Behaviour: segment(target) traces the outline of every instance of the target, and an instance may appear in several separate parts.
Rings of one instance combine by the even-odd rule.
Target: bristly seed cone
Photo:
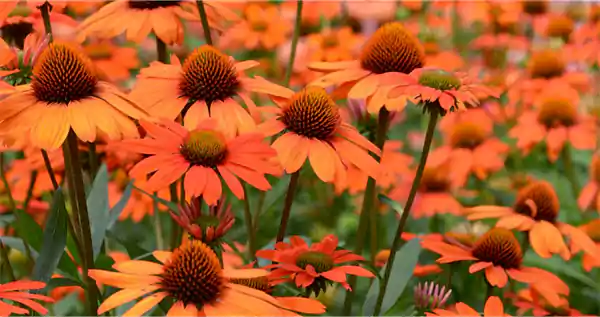
[[[338,106],[322,87],[308,87],[293,96],[288,104],[283,110],[280,119],[286,126],[287,130],[308,138],[315,138],[321,140],[326,140],[333,136],[341,123],[341,117]]]
[[[518,193],[514,209],[518,213],[529,216],[537,221],[544,220],[554,224],[560,208],[559,200],[555,191],[551,184],[545,181],[533,181],[528,185],[521,189]],[[535,210],[532,209],[531,202],[535,205]]]
[[[424,50],[421,44],[416,37],[409,32],[400,22],[392,22],[384,25],[377,30],[365,44],[362,50],[360,60],[362,68],[377,74],[392,72],[409,73],[418,68],[423,67],[425,58]]]
[[[209,105],[216,101],[222,101],[234,96],[240,87],[234,63],[229,57],[213,47],[209,45],[203,45],[194,50],[188,57],[182,65],[183,74],[179,86],[180,91],[182,95],[192,100],[204,101]]]
[[[548,23],[546,32],[549,37],[561,38],[566,42],[568,41],[575,27],[575,23],[570,17],[563,15],[552,17]]]
[[[227,148],[225,138],[220,133],[215,131],[199,130],[199,131],[191,131],[187,138],[180,148],[180,152],[185,159],[193,165],[202,166],[212,168],[216,166],[226,158],[227,152]]]
[[[225,286],[220,264],[218,259],[214,252],[205,244],[197,240],[192,240],[187,244],[183,245],[174,251],[170,260],[164,266],[164,271],[161,277],[161,287],[173,297],[187,305],[192,304],[199,308],[206,304],[214,304],[219,297]]]
[[[169,7],[178,6],[181,1],[177,0],[169,0],[165,1],[163,0],[141,1],[133,0],[129,0],[128,3],[129,8],[133,9],[146,10],[150,10]]]
[[[569,127],[575,125],[577,120],[577,109],[575,104],[568,98],[558,95],[554,97],[547,98],[541,103],[538,115],[538,121],[548,128],[559,126]]]
[[[474,122],[460,122],[454,126],[450,134],[450,143],[452,147],[456,148],[475,149],[484,142],[487,136],[485,130],[481,126]]]
[[[37,100],[49,103],[66,104],[90,97],[94,94],[98,81],[93,65],[89,58],[70,45],[62,43],[51,43],[41,54],[33,69],[33,78],[31,84],[34,94]]]
[[[523,256],[521,248],[518,241],[512,232],[503,228],[493,228],[479,238],[475,243],[472,250],[473,256],[477,257],[480,261],[490,262],[505,269],[510,269],[519,268],[522,262]]]
[[[534,53],[531,57],[528,65],[530,73],[533,78],[543,78],[548,79],[562,76],[565,71],[566,66],[564,60],[557,51],[549,50],[543,50]]]

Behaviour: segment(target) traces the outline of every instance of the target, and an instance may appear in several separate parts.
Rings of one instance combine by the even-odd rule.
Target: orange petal
[[[123,316],[132,317],[138,317],[142,316],[161,302],[168,294],[165,292],[160,292],[149,296],[140,301],[136,304],[130,309],[123,314]]]
[[[138,260],[131,260],[119,262],[113,265],[113,268],[123,273],[133,274],[140,275],[158,275],[163,273],[163,267],[162,265],[146,261]]]
[[[508,277],[506,273],[502,267],[496,266],[490,266],[485,269],[485,273],[487,281],[493,286],[498,286],[496,287],[502,288],[506,285],[508,281]]]
[[[529,234],[529,238],[533,249],[541,258],[550,258],[554,254],[558,254],[566,260],[570,259],[570,254],[559,230],[552,224],[546,221],[540,221],[535,224]]]
[[[490,296],[487,300],[484,307],[484,316],[489,317],[493,317],[504,316],[504,309],[503,304],[499,297],[495,296]]]
[[[129,302],[155,290],[159,288],[158,286],[147,286],[149,287],[138,289],[125,289],[118,291],[107,298],[101,304],[98,309],[98,314],[103,314],[108,311],[112,309],[125,304]]]

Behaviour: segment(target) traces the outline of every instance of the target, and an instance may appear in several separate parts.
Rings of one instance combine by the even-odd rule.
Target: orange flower
[[[0,2],[0,22],[5,20],[10,14],[18,4],[20,1],[18,0],[16,1],[4,1]]]
[[[146,296],[123,315],[130,316],[142,316],[165,299],[174,300],[173,304],[167,313],[170,316],[195,316],[199,314],[209,316],[225,315],[280,316],[298,316],[293,311],[317,314],[325,313],[325,307],[317,301],[304,298],[294,298],[291,302],[283,303],[263,292],[231,282],[232,278],[254,278],[268,275],[267,271],[256,269],[235,270],[230,268],[222,269],[214,252],[202,242],[194,240],[170,252],[166,251],[154,251],[153,255],[161,264],[147,261],[135,260],[119,262],[113,266],[118,272],[98,270],[89,270],[90,276],[103,284],[123,289],[108,297],[100,306],[97,313],[101,314],[139,297]]]
[[[447,214],[460,215],[462,207],[460,203],[453,195],[454,190],[458,188],[458,184],[455,179],[451,179],[450,168],[449,164],[442,164],[434,165],[433,160],[432,163],[428,163],[424,170],[419,188],[416,195],[411,215],[415,219],[433,216],[437,214]],[[399,185],[390,193],[390,197],[395,200],[405,201],[408,197],[412,183],[413,177],[405,177]]]
[[[571,70],[567,69],[567,50],[562,50],[558,51],[549,49],[533,51],[528,62],[527,68],[530,76],[520,81],[520,85],[525,94],[536,96],[539,92],[555,82],[566,82],[572,87],[582,92],[589,90],[591,80],[589,75],[581,71]],[[525,96],[526,101],[532,98]]]
[[[570,307],[568,299],[562,297],[560,302],[553,305],[548,302],[539,296],[535,289],[530,288],[521,290],[515,295],[510,296],[513,298],[513,305],[517,307],[517,313],[520,315],[524,315],[530,313],[536,316],[586,316],[577,310]]]
[[[406,103],[406,97],[390,96],[391,85],[396,83],[402,78],[400,74],[407,74],[423,66],[425,58],[423,48],[415,36],[408,32],[400,22],[392,22],[384,25],[376,31],[363,47],[359,60],[340,62],[317,62],[309,64],[309,69],[327,74],[312,83],[325,88],[336,86],[333,95],[343,97],[367,103],[369,113],[377,113],[384,107],[388,110],[393,111],[402,110]]]
[[[334,19],[342,12],[342,6],[340,2],[322,1],[308,1],[303,4],[302,19],[302,27],[320,26],[322,19],[326,19],[328,22]],[[291,1],[287,1],[280,3],[282,11],[282,15],[289,20],[294,20],[296,15],[297,1],[293,0]]]
[[[122,47],[114,45],[111,41],[107,40],[102,41],[96,41],[85,45],[84,50],[102,76],[103,74],[109,81],[118,82],[130,79],[131,76],[130,71],[139,67],[138,53],[136,48],[132,47]]]
[[[231,205],[227,204],[224,198],[215,206],[209,207],[208,213],[204,214],[202,210],[202,197],[191,198],[191,203],[187,203],[183,206],[179,207],[179,211],[177,214],[170,210],[171,218],[190,235],[192,239],[200,240],[213,248],[219,248],[222,243],[220,239],[230,230],[236,220],[231,212]]]
[[[244,200],[244,192],[243,187],[238,178],[263,191],[272,188],[263,174],[277,174],[278,168],[271,159],[276,155],[275,151],[262,141],[263,137],[260,133],[250,133],[234,137],[227,137],[217,126],[215,120],[205,120],[199,123],[196,128],[188,130],[176,123],[163,119],[163,127],[143,120],[139,123],[147,131],[149,138],[134,140],[125,140],[119,145],[123,150],[151,155],[137,164],[130,170],[129,174],[133,179],[145,178],[147,174],[157,171],[149,179],[145,187],[150,192],[162,189],[184,177],[184,185],[186,194],[192,197],[201,195],[208,205],[215,205],[221,196],[222,188],[220,176],[236,197]]]
[[[594,242],[596,246],[597,251],[595,256],[585,253],[582,259],[582,265],[585,271],[589,272],[595,267],[600,267],[600,219],[595,219],[585,224],[578,227],[587,234]]]
[[[424,239],[421,243],[423,248],[442,255],[436,262],[442,264],[464,261],[476,261],[468,268],[471,275],[484,269],[486,281],[492,286],[503,288],[507,285],[509,277],[513,280],[533,285],[537,288],[543,289],[543,295],[550,300],[557,301],[560,295],[568,295],[569,290],[567,285],[550,272],[534,267],[526,267],[522,265],[523,255],[519,242],[511,231],[503,228],[493,228],[479,238],[472,247],[468,248],[432,239]]]
[[[223,47],[239,49],[244,48],[247,50],[273,50],[285,42],[292,29],[290,22],[282,16],[279,8],[275,5],[269,5],[250,3],[244,10],[245,19],[227,29],[220,40]]]
[[[0,106],[3,110],[0,116],[0,130],[14,136],[27,133],[32,145],[45,149],[54,149],[60,147],[71,129],[82,141],[91,142],[96,140],[98,129],[112,139],[119,139],[125,137],[135,137],[139,134],[134,123],[128,117],[140,118],[145,116],[145,112],[134,104],[115,87],[105,82],[99,81],[90,60],[73,47],[63,43],[52,43],[42,52],[33,70],[33,79],[31,83],[22,86],[0,102]]]
[[[433,264],[425,265],[417,264],[413,271],[413,275],[417,277],[422,277],[434,274],[440,273],[443,271],[438,264]],[[383,267],[387,262],[389,258],[390,253],[390,249],[380,250],[376,255],[375,260],[375,267]]]
[[[441,52],[427,55],[425,63],[425,67],[430,68],[434,68],[446,71],[451,72],[464,68],[465,64],[465,60],[455,51],[443,51]]]
[[[349,26],[334,30],[330,29],[326,29],[319,33],[313,33],[308,35],[306,39],[308,47],[308,58],[310,61],[331,62],[336,62],[353,59],[355,57],[357,50],[362,42],[362,37],[353,33],[352,29]]]
[[[296,286],[306,288],[317,295],[322,291],[326,290],[326,282],[330,281],[339,283],[350,291],[350,287],[346,281],[347,274],[365,277],[374,277],[373,273],[357,265],[339,265],[344,263],[365,260],[362,256],[354,254],[347,250],[336,250],[338,243],[338,239],[335,235],[331,234],[323,238],[321,242],[313,243],[309,246],[300,236],[290,236],[290,243],[282,242],[277,243],[274,250],[258,250],[256,256],[277,262],[267,267],[272,268],[271,277],[280,279],[277,283],[282,283],[290,280],[295,282]]]
[[[517,139],[517,146],[524,154],[528,154],[532,147],[545,139],[549,161],[553,162],[557,160],[566,142],[570,143],[575,149],[594,149],[596,145],[596,126],[592,117],[584,114],[580,114],[577,108],[580,100],[578,92],[565,84],[557,83],[549,85],[536,101],[533,109],[524,111],[518,118],[518,123],[509,132],[509,136]]]
[[[285,88],[280,88],[282,98],[273,98],[278,107],[263,107],[261,108],[277,115],[262,124],[257,128],[267,136],[273,136],[285,130],[284,134],[278,137],[273,143],[273,148],[277,151],[280,161],[286,172],[293,173],[299,170],[307,159],[318,177],[325,182],[334,182],[339,181],[344,183],[347,176],[347,163],[351,163],[371,177],[378,177],[380,169],[378,163],[367,153],[369,151],[379,155],[380,150],[359,133],[354,127],[342,120],[338,107],[322,87],[308,87],[297,93]]]
[[[43,289],[47,285],[43,282],[19,280],[2,284],[0,284],[0,299],[8,300],[13,302],[16,304],[11,304],[1,301],[0,302],[0,310],[3,316],[9,316],[12,314],[26,314],[30,313],[27,309],[17,306],[16,303],[26,306],[28,308],[33,310],[42,315],[48,314],[48,310],[38,303],[32,300],[38,300],[46,302],[55,302],[52,298],[42,295],[28,293],[29,290]]]
[[[455,182],[461,185],[465,185],[470,175],[473,174],[478,178],[482,180],[486,179],[489,173],[495,172],[503,168],[505,156],[509,149],[508,145],[504,144],[500,139],[494,136],[493,132],[494,124],[486,110],[477,108],[452,116],[448,116],[443,118],[440,123],[440,128],[444,134],[446,145],[433,150],[429,157],[432,162],[447,162],[452,168],[450,172],[452,178],[456,178]]]
[[[450,310],[438,308],[433,310],[433,313],[425,312],[426,316],[481,316],[481,314],[469,306],[461,302],[455,304],[454,309]],[[510,316],[510,315],[504,313],[504,307],[502,302],[499,297],[491,296],[487,298],[484,309],[483,316],[489,317]]]
[[[2,77],[4,81],[0,81],[0,88],[5,89],[14,90],[13,86],[25,84],[31,80],[31,72],[32,66],[36,61],[38,56],[48,43],[48,38],[46,37],[41,38],[35,33],[31,33],[25,38],[23,50],[20,50],[10,46],[0,38],[0,77]]]
[[[129,198],[119,217],[119,220],[131,219],[133,222],[138,223],[146,216],[150,216],[154,215],[155,209],[153,198],[138,190],[133,189]],[[125,172],[121,169],[115,172],[115,179],[108,184],[109,206],[112,208],[122,199],[123,191],[129,180]],[[169,199],[169,190],[167,188],[158,191],[157,196],[160,198],[167,200]],[[134,183],[135,187],[145,190],[147,181],[138,178]],[[163,212],[168,210],[160,204],[158,204],[158,211]]]
[[[520,230],[528,233],[530,243],[534,251],[543,258],[549,258],[554,254],[558,254],[567,261],[572,255],[582,250],[596,257],[597,250],[595,244],[585,232],[569,224],[556,221],[560,209],[559,200],[555,191],[551,184],[545,181],[533,181],[518,192],[514,207],[490,206],[481,206],[465,209],[469,220],[477,220],[489,218],[500,218],[495,227]],[[571,252],[564,241],[562,235],[567,235],[570,239]]]
[[[594,153],[590,165],[589,169],[589,173],[590,177],[588,182],[581,191],[581,192],[578,198],[578,205],[580,209],[585,211],[590,209],[598,211],[600,214],[600,153]]]
[[[182,112],[186,114],[185,127],[195,127],[198,121],[211,117],[217,119],[221,127],[228,135],[233,136],[238,132],[245,133],[255,129],[255,121],[234,97],[239,97],[252,113],[257,107],[250,96],[252,92],[263,94],[267,93],[277,95],[279,87],[263,79],[248,78],[243,72],[258,65],[257,61],[248,61],[234,62],[232,58],[222,53],[214,47],[207,45],[199,46],[181,65],[177,57],[172,57],[170,65],[154,62],[148,68],[142,69],[131,95],[132,99],[137,101],[149,111],[154,117],[165,118],[173,120]]]
[[[19,5],[11,12],[10,17],[0,22],[0,29],[6,42],[12,43],[20,49],[23,49],[25,37],[35,32],[40,38],[46,34],[42,15],[39,9],[30,7],[25,5]],[[53,27],[53,31],[54,38],[59,38],[65,40],[71,35],[78,23],[78,22],[69,16],[52,9],[49,16]]]

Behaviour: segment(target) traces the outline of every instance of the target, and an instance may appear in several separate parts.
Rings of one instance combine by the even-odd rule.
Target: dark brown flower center
[[[210,105],[213,101],[222,101],[235,95],[240,86],[234,64],[230,58],[213,47],[208,45],[204,45],[197,48],[185,61],[182,67],[183,72],[179,87],[181,94],[189,99],[203,101]]]
[[[480,125],[475,122],[461,122],[456,124],[451,132],[450,137],[450,143],[454,148],[458,148],[475,149],[484,142],[487,136],[486,132]]]
[[[544,181],[534,181],[520,190],[517,196],[516,202],[513,208],[517,212],[521,214],[526,215],[538,221],[544,220],[549,222],[554,223],[558,214],[560,207],[558,198],[552,185]]]
[[[565,15],[557,15],[549,20],[546,32],[549,37],[554,37],[563,39],[566,43],[574,29],[574,21],[569,17]]]
[[[561,76],[564,72],[566,67],[565,62],[558,52],[551,50],[543,50],[537,52],[532,55],[529,61],[529,70],[533,78],[543,78],[547,79]]]
[[[225,285],[218,259],[214,252],[205,244],[197,240],[190,240],[186,245],[182,246],[174,251],[170,260],[164,266],[161,283],[162,288],[172,296],[186,305],[191,304],[195,305],[199,308],[206,304],[214,304],[220,296],[223,290]]]
[[[531,15],[541,15],[547,12],[548,8],[548,4],[547,1],[543,0],[524,0],[522,3],[522,7],[524,12]]]
[[[296,265],[304,270],[309,264],[313,267],[317,273],[325,272],[331,270],[334,266],[334,262],[331,256],[327,254],[321,252],[315,251],[308,251],[297,257],[296,261]]]
[[[212,168],[216,166],[224,160],[227,154],[227,149],[226,142],[223,136],[217,132],[205,130],[190,131],[190,133],[182,146],[181,146],[180,151],[183,156],[190,164]]]
[[[0,30],[2,34],[2,38],[9,44],[13,44],[18,48],[22,50],[24,47],[25,38],[31,33],[33,32],[33,24],[25,21],[14,23],[8,23],[0,27]]]
[[[150,10],[168,7],[178,6],[179,5],[181,1],[177,0],[154,1],[145,1],[129,0],[128,3],[129,8],[143,10]]]
[[[538,115],[538,121],[548,128],[559,126],[567,126],[565,127],[573,126],[577,120],[577,109],[571,100],[559,95],[551,98],[547,98],[541,103]]]
[[[522,262],[523,256],[521,248],[518,241],[512,232],[506,229],[500,228],[493,228],[479,238],[475,243],[472,252],[475,257],[482,261],[490,262],[505,269],[519,268]]]
[[[445,192],[449,191],[450,187],[450,182],[448,177],[446,173],[442,169],[435,167],[426,167],[423,172],[423,173],[420,185],[420,190],[423,192]]]
[[[67,104],[72,101],[77,101],[92,96],[95,92],[98,79],[94,71],[93,65],[88,57],[83,55],[75,48],[65,44],[59,43],[52,43],[41,54],[33,69],[33,78],[31,84],[34,94],[37,100],[49,103]]]
[[[288,130],[308,138],[316,138],[321,140],[325,140],[331,137],[335,132],[341,123],[341,119],[338,106],[322,87],[308,87],[297,93],[291,98],[290,102],[283,110],[280,119],[286,126]]]
[[[414,69],[423,67],[425,56],[423,48],[415,36],[409,33],[400,22],[393,22],[384,25],[377,30],[365,44],[362,50],[360,61],[363,68],[377,74],[390,72],[411,73]]]

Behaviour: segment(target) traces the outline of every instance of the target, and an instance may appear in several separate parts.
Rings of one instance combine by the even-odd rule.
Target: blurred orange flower
[[[100,75],[104,75],[109,81],[116,82],[124,81],[130,79],[131,75],[130,71],[139,67],[140,63],[137,56],[138,53],[136,48],[132,47],[125,47],[117,46],[109,40],[90,42],[84,46],[84,52],[89,56]]]
[[[432,313],[426,312],[426,316],[481,316],[479,312],[467,305],[461,302],[454,305],[454,309],[451,310],[438,308],[434,309]],[[511,316],[508,314],[504,313],[504,306],[502,302],[499,297],[491,296],[487,298],[484,308],[483,316],[488,317]]]

